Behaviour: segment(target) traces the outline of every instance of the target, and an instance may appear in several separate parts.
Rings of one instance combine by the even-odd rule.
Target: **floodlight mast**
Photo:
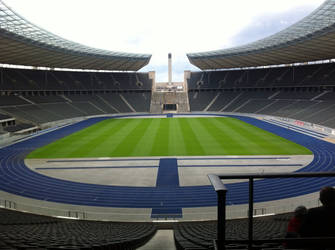
[[[168,85],[172,85],[172,54],[170,53],[168,53]]]

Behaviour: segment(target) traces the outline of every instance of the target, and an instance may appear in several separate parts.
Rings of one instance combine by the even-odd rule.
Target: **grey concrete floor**
[[[139,250],[176,250],[176,247],[174,241],[173,234],[173,230],[158,230],[152,239],[143,246],[139,248],[137,249]]]

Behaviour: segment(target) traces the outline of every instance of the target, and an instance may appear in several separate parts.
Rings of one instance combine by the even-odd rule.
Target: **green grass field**
[[[220,117],[216,118],[147,118],[125,119],[108,119],[52,143],[36,150],[29,154],[27,158],[69,158],[92,157],[123,157],[146,156],[194,156],[217,155],[284,155],[313,154],[309,150],[299,145],[280,137],[234,118]]]

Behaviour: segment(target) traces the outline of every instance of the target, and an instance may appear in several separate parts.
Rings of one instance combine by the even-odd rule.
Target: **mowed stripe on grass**
[[[70,158],[93,157],[126,157],[149,156],[194,156],[217,155],[296,155],[311,154],[311,151],[297,144],[234,118],[222,117],[210,118],[201,117],[199,118],[162,118],[108,119],[52,143],[36,150],[27,156],[30,158]]]

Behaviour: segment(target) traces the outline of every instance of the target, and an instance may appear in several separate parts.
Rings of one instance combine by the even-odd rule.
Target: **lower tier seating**
[[[156,232],[156,227],[150,223],[128,223],[106,222],[70,220],[30,214],[4,209],[0,209],[0,249],[133,249],[146,243]]]
[[[22,100],[16,96],[6,96],[6,102],[2,106],[0,102],[0,113],[7,114],[6,116],[14,117],[20,120],[37,124],[41,124],[66,119],[78,117],[120,113],[139,112],[150,112],[151,92],[137,92],[90,94],[74,94],[51,96],[26,96],[22,98],[30,102],[22,103],[16,102],[16,99]],[[11,98],[15,99],[11,101]]]
[[[214,249],[213,244],[213,240],[217,238],[217,223],[216,222],[201,222],[179,223],[174,228],[174,236],[177,248],[178,249]],[[255,240],[260,239],[267,239],[284,238],[287,228],[288,221],[292,214],[284,214],[282,215],[278,215],[266,217],[260,217],[254,219],[253,235]],[[228,220],[226,224],[226,240],[246,240],[248,237],[248,219],[237,219],[235,220]],[[258,247],[261,249],[280,249],[282,248],[281,244],[275,243],[277,244],[266,244]],[[227,245],[226,249],[247,249],[247,245],[239,244]]]
[[[334,92],[322,91],[319,92],[315,91],[300,91],[291,93],[286,90],[282,91],[266,89],[254,89],[251,91],[248,89],[239,89],[241,90],[230,91],[219,90],[213,91],[189,91],[190,107],[191,111],[202,111],[227,112],[250,113],[278,116],[291,118],[335,128],[335,100],[328,98]]]
[[[31,129],[29,128],[34,128],[37,126],[30,124],[22,123],[18,123],[20,124],[17,124],[13,126],[9,126],[4,128],[5,131],[13,133],[18,132],[24,130]]]
[[[2,120],[6,120],[12,118],[12,117],[4,114],[0,114],[0,123]]]

